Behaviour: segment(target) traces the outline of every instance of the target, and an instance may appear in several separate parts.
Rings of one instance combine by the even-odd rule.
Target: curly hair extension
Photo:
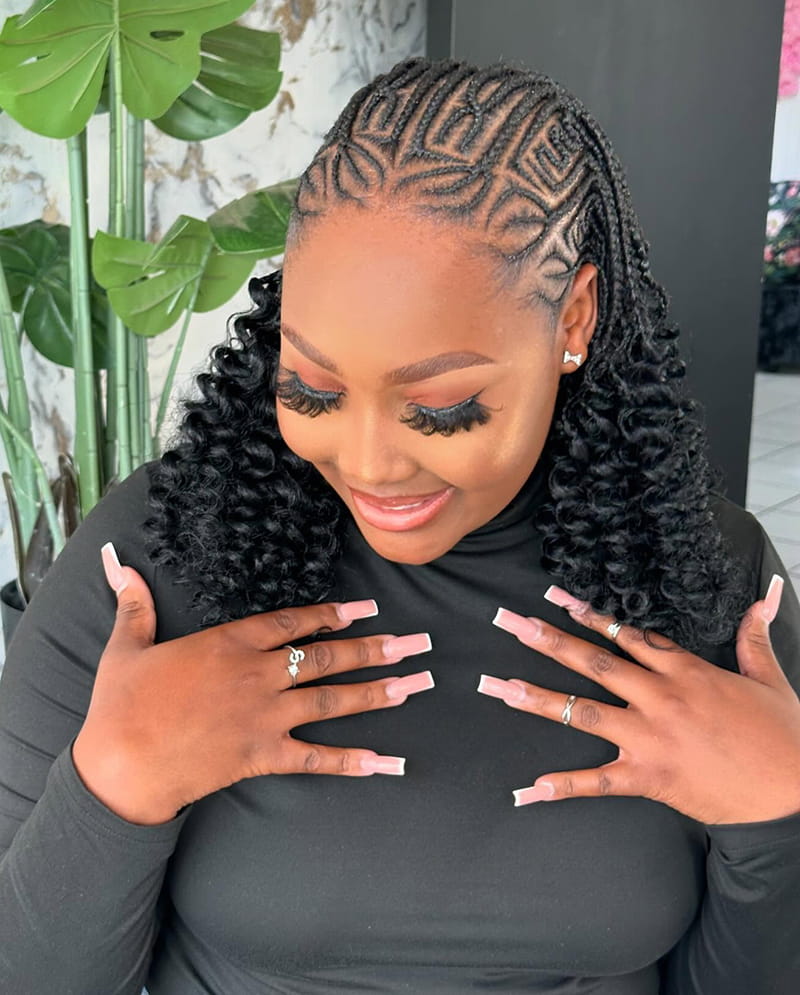
[[[637,221],[623,172],[607,138],[580,101],[547,76],[502,65],[480,69],[459,61],[405,60],[354,95],[302,177],[289,230],[289,247],[337,202],[374,203],[374,194],[477,231],[505,287],[523,287],[525,299],[545,304],[554,318],[581,264],[593,263],[598,269],[598,322],[585,366],[562,380],[547,448],[550,498],[540,516],[545,568],[574,594],[624,622],[665,633],[687,647],[730,640],[747,600],[741,570],[723,543],[711,509],[711,477],[695,406],[680,390],[684,372],[664,290],[650,274],[647,245]],[[178,447],[166,455],[152,494],[156,561],[176,563],[213,620],[256,609],[324,599],[339,550],[337,504],[311,470],[285,449],[277,429],[272,393],[264,389],[275,368],[279,282],[250,283],[258,310],[234,322],[240,342],[216,349],[213,372],[199,378],[202,401],[189,402]]]
[[[276,425],[274,386],[279,354],[280,272],[250,281],[249,290],[256,309],[234,319],[234,337],[213,350],[211,370],[196,377],[201,398],[186,401],[178,443],[164,455],[151,483],[150,501],[154,514],[146,524],[151,558],[157,563],[175,568],[178,577],[193,586],[193,605],[203,612],[203,624],[210,625],[260,611],[323,600],[339,550],[340,501],[311,466],[286,447]]]

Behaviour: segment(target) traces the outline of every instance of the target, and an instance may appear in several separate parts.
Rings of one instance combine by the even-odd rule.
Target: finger
[[[131,568],[122,566],[112,543],[108,542],[101,548],[101,557],[107,581],[117,597],[117,610],[115,622],[109,642],[109,647],[147,648],[153,644],[156,628],[156,618],[155,607],[149,587],[140,574]]]
[[[289,607],[250,616],[225,624],[227,629],[258,649],[269,650],[306,637],[321,630],[338,631],[348,627],[353,621],[378,615],[378,607],[373,599],[341,603],[336,602],[298,607]]]
[[[764,599],[753,604],[743,617],[737,631],[736,652],[740,673],[771,687],[788,687],[788,681],[775,656],[771,643],[769,628],[776,615],[784,584],[783,579],[778,575],[774,575]]]
[[[322,685],[311,688],[299,688],[280,696],[289,728],[338,717],[402,705],[411,695],[432,689],[436,685],[430,671],[426,671],[399,678],[389,678],[367,682],[333,685]]]
[[[596,613],[589,603],[575,598],[559,587],[551,586],[544,594],[545,599],[565,609],[573,620],[611,640],[632,657],[649,668],[658,672],[666,672],[672,669],[678,655],[692,656],[667,637],[649,630],[645,631],[632,626],[619,623],[613,616]]]
[[[478,688],[479,692],[502,700],[510,707],[568,725],[572,728],[598,736],[619,745],[631,738],[635,721],[628,709],[596,701],[589,698],[577,698],[516,679],[508,681],[482,674]]]
[[[653,673],[615,655],[608,649],[566,633],[556,627],[535,618],[527,618],[500,607],[494,621],[495,625],[513,634],[524,644],[600,684],[613,694],[632,703],[656,689],[657,678]]]
[[[286,745],[281,758],[280,769],[275,773],[306,773],[361,777],[378,773],[390,775],[404,775],[405,757],[382,756],[371,750],[337,748],[307,743],[287,737]]]
[[[364,637],[358,639],[319,641],[299,647],[284,647],[269,655],[278,657],[283,686],[287,688],[334,674],[373,666],[393,664],[409,656],[430,652],[432,645],[429,633],[416,633],[398,637],[387,635]]]
[[[514,790],[515,806],[521,806],[540,801],[556,801],[570,798],[610,796],[637,796],[642,795],[624,764],[617,759],[609,763],[596,768],[553,773],[537,778],[533,786]]]

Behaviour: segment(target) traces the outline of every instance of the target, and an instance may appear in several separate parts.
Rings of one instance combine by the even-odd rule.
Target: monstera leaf
[[[50,361],[72,368],[74,337],[72,323],[69,242],[69,229],[62,225],[51,225],[39,220],[0,231],[0,262],[6,275],[13,308],[21,315],[21,327],[36,349]],[[93,355],[96,368],[108,368],[106,296],[95,282],[91,295]]]
[[[0,34],[0,105],[27,129],[52,137],[65,138],[80,133],[97,107],[112,46],[118,41],[121,62],[122,100],[132,114],[144,119],[159,118],[197,77],[201,67],[200,36],[233,20],[251,6],[251,0],[54,0],[50,3],[37,3],[26,14],[8,17]]]
[[[291,180],[254,191],[220,209],[209,217],[208,222],[216,244],[226,253],[256,253],[262,258],[277,255],[284,252],[288,222],[299,180]]]
[[[158,245],[111,236],[99,231],[95,239],[92,259],[95,278],[107,290],[113,310],[137,334],[148,337],[156,335],[171,327],[185,310],[208,311],[220,306],[232,297],[248,277],[257,257],[256,253],[232,255],[221,252],[214,242],[207,223],[187,216],[180,216]]]
[[[277,33],[260,31],[232,24],[204,34],[201,39],[201,70],[197,79],[155,123],[160,129],[173,137],[189,141],[199,141],[226,133],[247,118],[251,112],[265,107],[277,94],[282,76],[278,69],[280,57],[280,38]]]

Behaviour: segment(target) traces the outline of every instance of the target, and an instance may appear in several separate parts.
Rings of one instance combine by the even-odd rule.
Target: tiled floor
[[[751,438],[747,498],[747,508],[755,513],[770,536],[796,587],[800,592],[800,374],[778,373],[772,374],[760,372],[756,374]]]

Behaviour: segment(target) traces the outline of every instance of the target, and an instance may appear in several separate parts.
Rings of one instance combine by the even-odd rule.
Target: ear
[[[581,363],[585,361],[588,355],[590,343],[595,330],[598,312],[598,272],[595,264],[585,263],[579,269],[573,279],[572,285],[563,304],[558,323],[557,343],[560,351],[581,356]],[[563,364],[563,372],[573,372],[578,366],[575,361],[570,360]]]

